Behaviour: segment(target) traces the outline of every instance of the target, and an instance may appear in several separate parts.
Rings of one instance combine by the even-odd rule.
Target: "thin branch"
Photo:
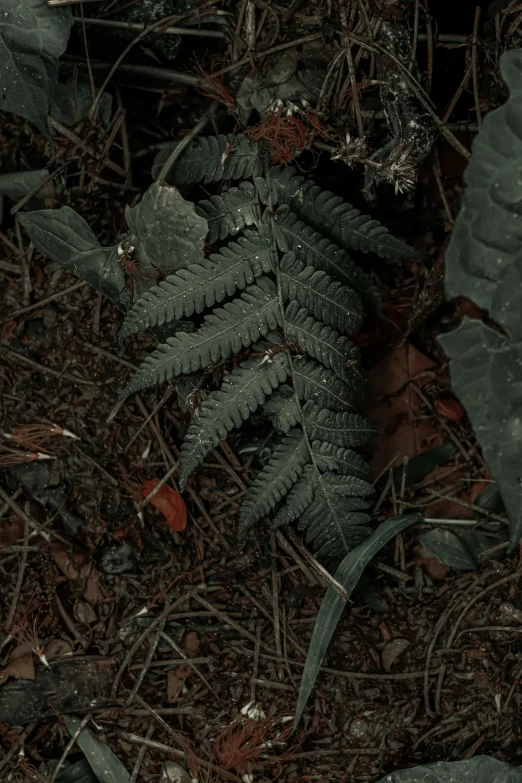
[[[218,30],[210,30],[195,28],[171,26],[161,30],[161,34],[166,34],[184,36],[219,38],[226,38],[226,34]],[[143,32],[147,27],[146,25],[132,22],[124,22],[104,19],[90,18],[86,18],[85,23],[92,26],[135,31],[139,31]],[[75,23],[82,23],[82,17],[74,17]]]
[[[472,63],[473,85],[474,99],[478,125],[481,126],[482,120],[480,105],[480,101],[478,89],[478,80],[477,51],[478,28],[481,12],[481,6],[476,7],[474,22],[472,41]]]
[[[162,167],[157,179],[160,182],[166,180],[175,162],[191,142],[204,128],[210,119],[214,117],[215,112],[219,105],[219,101],[214,100],[210,106],[193,128],[176,146]]]

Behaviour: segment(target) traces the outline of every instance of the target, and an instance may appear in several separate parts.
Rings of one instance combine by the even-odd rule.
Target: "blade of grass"
[[[294,721],[294,728],[297,726],[316,680],[324,657],[346,603],[333,588],[329,588],[323,600],[315,625],[307,656],[299,693]],[[364,570],[374,555],[399,532],[415,523],[422,521],[422,515],[417,512],[410,514],[404,514],[387,520],[365,541],[346,556],[333,576],[345,589],[349,597],[355,588]]]

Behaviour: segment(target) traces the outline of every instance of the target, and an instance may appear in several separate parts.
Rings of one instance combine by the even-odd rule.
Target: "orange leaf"
[[[446,396],[442,396],[435,400],[434,405],[437,412],[442,416],[451,421],[456,422],[460,421],[466,415],[466,411],[460,402],[454,397],[448,395]]]
[[[164,515],[173,531],[181,531],[185,529],[187,520],[187,513],[185,504],[180,494],[172,488],[166,484],[163,484],[155,495],[151,498],[150,503]],[[156,487],[161,482],[157,477],[146,482],[142,485],[143,497],[146,498]]]

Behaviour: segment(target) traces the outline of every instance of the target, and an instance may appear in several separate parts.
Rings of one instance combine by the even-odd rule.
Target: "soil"
[[[303,664],[326,585],[304,543],[292,529],[270,535],[262,525],[245,547],[234,536],[241,497],[256,471],[250,455],[241,454],[237,440],[222,444],[206,461],[184,493],[188,524],[181,530],[150,502],[138,516],[144,484],[172,472],[167,484],[175,491],[178,451],[190,415],[178,402],[175,385],[133,397],[108,421],[121,392],[154,339],[134,336],[120,347],[117,336],[123,315],[96,291],[32,249],[12,215],[6,215],[0,233],[0,429],[6,433],[37,423],[37,431],[21,431],[22,448],[53,458],[14,466],[18,444],[6,440],[0,455],[0,569],[2,616],[0,691],[1,781],[55,781],[55,762],[63,757],[63,768],[83,757],[76,744],[68,748],[67,713],[92,719],[89,725],[138,781],[177,780],[165,762],[176,762],[199,781],[376,781],[393,770],[437,760],[456,760],[484,753],[514,764],[522,763],[520,713],[522,601],[520,559],[501,548],[472,570],[451,570],[420,545],[417,529],[400,535],[376,557],[342,617],[302,721],[294,733],[291,729]],[[474,499],[491,481],[464,410],[452,394],[447,362],[436,340],[464,315],[481,316],[470,302],[446,303],[443,293],[443,254],[459,204],[466,159],[441,135],[421,166],[414,193],[403,195],[387,191],[370,207],[362,197],[363,170],[306,150],[298,162],[320,182],[377,217],[424,255],[417,261],[363,259],[381,287],[384,318],[367,317],[358,338],[373,390],[370,416],[379,424],[379,440],[369,456],[377,483],[374,523],[411,508],[452,525],[484,518]],[[64,165],[46,196],[48,207],[73,206],[107,244],[125,229],[124,210],[149,186],[152,159],[159,146],[191,129],[210,100],[189,85],[133,82],[122,75],[111,83],[116,103],[127,110],[121,132],[110,150],[111,159],[130,173],[126,181],[107,167],[96,170],[105,142],[101,128],[80,128],[91,153],[60,136],[53,171]],[[462,35],[462,43],[437,43],[431,62],[420,40],[416,57],[424,85],[431,71],[433,111],[442,118],[470,63],[476,3],[436,3],[431,10],[432,33]],[[476,79],[481,113],[493,108],[506,97],[498,75],[497,53],[517,44],[517,19],[484,3],[478,25]],[[3,171],[36,168],[46,157],[47,142],[22,120],[7,115],[0,129]],[[315,31],[331,3],[258,3],[256,14],[269,7],[281,26],[272,46]],[[447,120],[456,138],[469,151],[480,120],[471,79]],[[392,481],[392,470],[447,442],[455,445],[452,455],[414,483]],[[396,12],[413,35],[417,11],[421,33],[427,32],[424,3],[367,2],[372,16],[381,4]],[[175,67],[189,69],[196,58],[208,72],[217,54],[197,43],[195,53],[182,50]],[[86,53],[77,30],[63,63],[64,74]],[[92,33],[91,57],[113,61],[122,46],[113,53]],[[495,41],[495,11],[503,24],[515,26],[508,40]],[[216,129],[228,133],[235,120],[225,112]],[[356,133],[353,100],[342,108]],[[151,53],[140,51],[135,62],[152,66]],[[55,424],[77,437],[53,432]]]

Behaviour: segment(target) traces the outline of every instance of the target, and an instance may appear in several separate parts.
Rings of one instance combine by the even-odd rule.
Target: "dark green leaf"
[[[305,664],[295,715],[294,726],[298,724],[316,680],[326,651],[346,604],[332,588],[328,588],[316,621]],[[392,518],[381,524],[373,534],[348,554],[335,572],[335,578],[345,589],[349,597],[356,586],[364,570],[374,555],[394,536],[406,528],[422,520],[422,514],[414,513]]]
[[[58,210],[42,210],[19,214],[20,222],[37,249],[62,265],[67,269],[93,286],[120,307],[124,307],[128,302],[123,269],[116,248],[103,248],[86,222],[70,207],[65,206]]]
[[[438,762],[391,773],[380,780],[379,783],[522,783],[522,767],[512,767],[505,763],[487,756],[478,756],[464,761]]]
[[[207,231],[207,224],[205,219],[197,214],[194,205],[184,199],[176,188],[163,182],[157,182],[150,186],[139,203],[135,207],[126,209],[126,218],[128,226],[136,240],[132,239],[132,244],[135,245],[134,257],[142,268],[156,267],[165,272],[172,272],[204,258],[204,242]]]
[[[55,87],[49,112],[52,118],[65,126],[71,126],[83,119],[87,118],[93,102],[91,86],[86,82],[82,82],[71,77],[64,83],[58,82]],[[100,101],[98,113],[104,127],[108,126],[111,118],[112,104],[112,96],[105,91]],[[52,129],[53,134],[57,134],[56,130]]]
[[[110,748],[98,739],[89,728],[83,728],[78,737],[76,742],[83,752],[99,783],[130,783],[130,774]],[[74,735],[81,726],[81,721],[76,717],[65,715],[61,717],[65,723],[70,734]]]
[[[50,8],[44,0],[0,0],[0,78],[2,97],[0,108],[4,111],[13,112],[36,125],[45,135],[49,135],[47,117],[50,103],[58,75],[58,59],[65,50],[73,21],[70,8]]]

